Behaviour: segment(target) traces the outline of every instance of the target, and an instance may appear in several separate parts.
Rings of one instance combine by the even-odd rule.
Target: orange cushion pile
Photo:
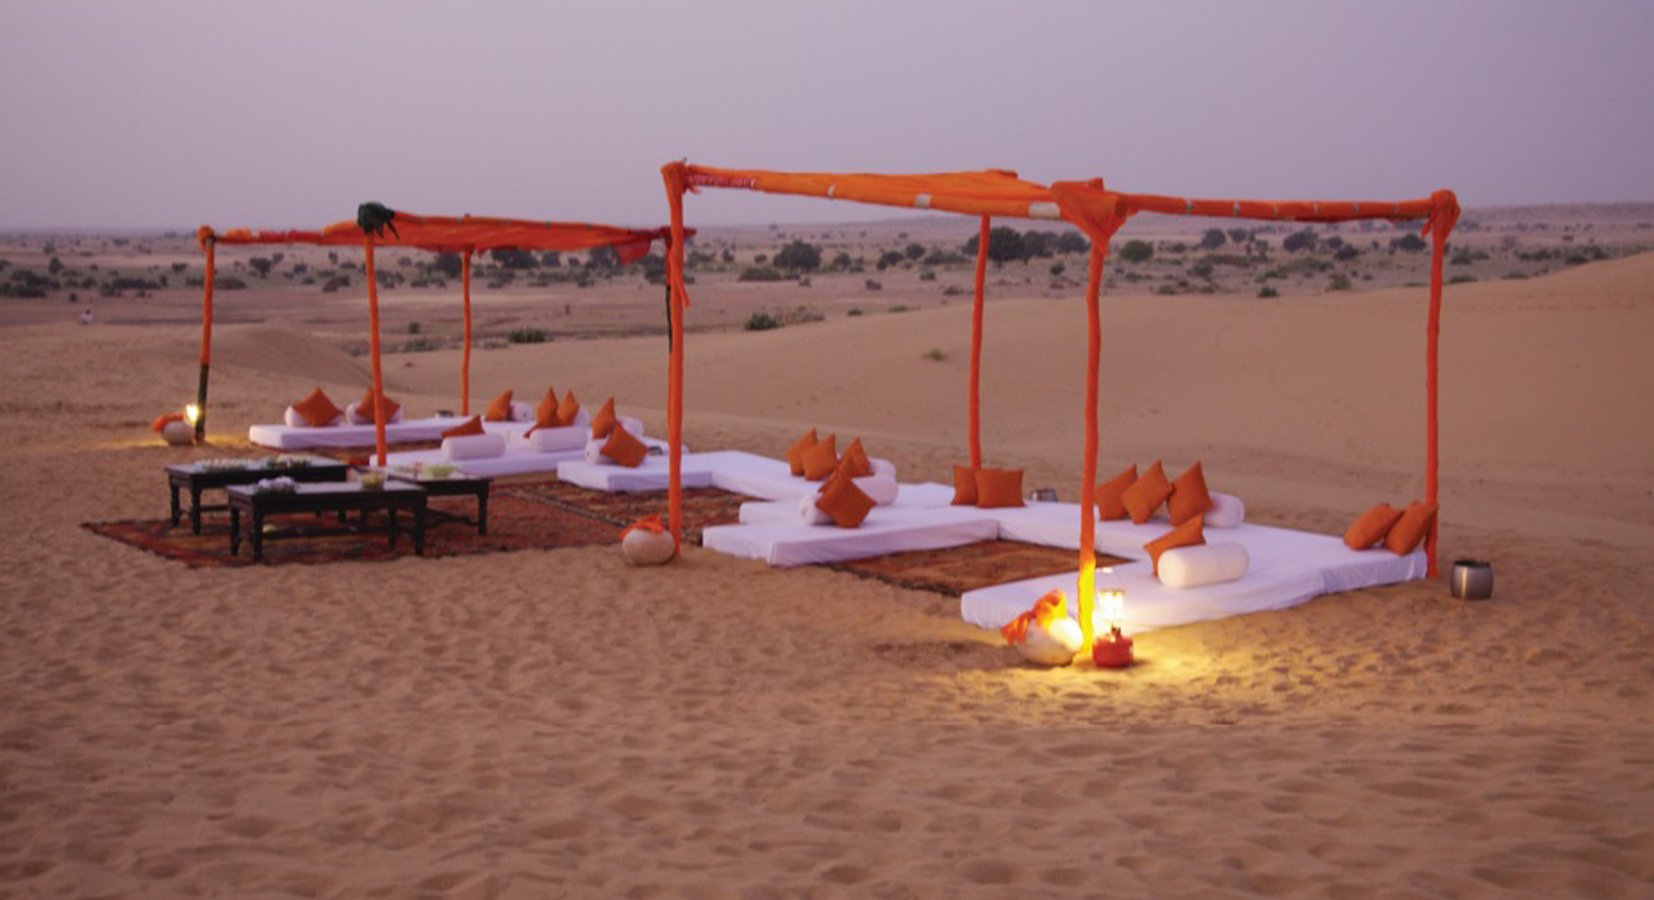
[[[311,427],[320,427],[328,425],[344,413],[336,407],[318,386],[307,397],[293,405],[294,410],[300,414]]]
[[[374,392],[370,386],[363,398],[357,405],[357,415],[370,423],[375,423],[375,413]],[[399,408],[399,404],[392,400],[388,396],[383,398],[383,402],[387,423],[394,417]]]
[[[616,424],[612,428],[600,452],[621,465],[635,468],[643,462],[647,455],[647,446],[631,434],[622,426]]]

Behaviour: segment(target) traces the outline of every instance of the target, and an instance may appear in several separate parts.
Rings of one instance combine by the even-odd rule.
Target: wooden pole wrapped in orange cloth
[[[970,381],[968,391],[968,420],[970,465],[974,470],[983,467],[980,436],[980,376],[985,296],[985,280],[991,229],[991,216],[981,216],[979,232],[979,242],[975,272]]]
[[[363,243],[369,306],[371,367],[374,396],[375,436],[377,465],[383,468],[387,463],[386,417],[383,406],[384,395],[381,358],[380,323],[375,263],[374,239],[371,234],[365,234]]]
[[[1437,553],[1440,512],[1438,491],[1439,437],[1438,393],[1439,338],[1443,279],[1443,264],[1447,241],[1460,215],[1460,207],[1453,191],[1441,190],[1432,194],[1430,217],[1424,228],[1432,237],[1432,259],[1427,337],[1427,372],[1426,379],[1427,403],[1426,502],[1436,506],[1437,513],[1432,519],[1425,543],[1429,577],[1439,577]]]
[[[204,438],[206,423],[207,398],[211,353],[211,344],[213,324],[215,273],[215,256],[216,240],[210,228],[203,226],[198,232],[198,238],[205,254],[205,261],[203,285],[203,325],[197,398],[197,416],[194,426],[195,439],[199,444]]]
[[[683,316],[689,301],[683,277],[685,229],[683,219],[683,196],[687,188],[684,163],[675,161],[662,167],[662,176],[670,207],[670,235],[667,250],[667,271],[670,294],[670,343],[668,399],[669,485],[668,518],[675,543],[681,547],[683,533],[681,476],[684,357]]]

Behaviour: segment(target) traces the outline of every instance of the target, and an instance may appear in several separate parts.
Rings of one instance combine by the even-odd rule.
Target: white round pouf
[[[671,560],[675,554],[675,543],[671,532],[654,533],[643,529],[634,528],[626,534],[622,540],[622,550],[629,563],[636,566],[648,566],[661,565]]]
[[[1070,665],[1083,643],[1083,636],[1078,622],[1065,615],[1042,627],[1036,623],[1031,623],[1023,641],[1016,645],[1026,659],[1039,665],[1054,666]]]
[[[194,427],[184,420],[173,420],[166,422],[161,431],[161,435],[167,444],[175,446],[191,445],[194,440]]]

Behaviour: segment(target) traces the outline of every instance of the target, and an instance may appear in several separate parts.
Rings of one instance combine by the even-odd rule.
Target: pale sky
[[[0,227],[312,227],[349,217],[363,199],[430,215],[466,213],[652,226],[668,216],[657,169],[672,158],[716,166],[802,170],[913,172],[1007,167],[1035,181],[1100,177],[1123,191],[1266,199],[1404,199],[1452,187],[1467,206],[1654,200],[1654,4],[1643,0],[1295,2],[992,2],[734,2],[348,2],[0,0]],[[687,201],[692,224],[842,221],[899,215],[889,208],[712,190]]]

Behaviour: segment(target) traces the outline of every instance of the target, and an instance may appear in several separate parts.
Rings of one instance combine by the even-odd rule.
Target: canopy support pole
[[[375,246],[372,234],[364,234],[364,253],[369,305],[371,366],[374,398],[374,411],[377,466],[384,467],[387,463],[386,416],[384,410],[384,396],[381,357],[380,322],[375,262]]]
[[[462,260],[464,347],[462,357],[462,391],[461,414],[469,417],[469,375],[472,347],[472,320],[471,301],[472,257],[474,248],[467,246]]]
[[[982,459],[980,433],[980,377],[985,295],[985,280],[991,229],[991,216],[983,215],[980,222],[979,239],[975,273],[972,325],[971,368],[968,395],[968,431],[970,466],[973,470],[982,468]]]
[[[1443,265],[1447,240],[1461,212],[1455,194],[1442,189],[1431,196],[1432,210],[1426,227],[1432,233],[1432,255],[1429,310],[1427,325],[1427,364],[1426,383],[1427,401],[1426,504],[1436,504],[1436,513],[1432,518],[1425,540],[1428,578],[1439,577],[1437,550],[1440,516],[1438,470],[1439,464],[1439,337],[1443,282]]]
[[[681,470],[684,361],[683,325],[684,309],[687,304],[686,288],[683,280],[685,231],[683,219],[683,195],[686,190],[682,163],[671,163],[661,168],[669,203],[671,216],[667,252],[668,283],[670,292],[668,416],[669,466],[669,522],[675,544],[681,548],[683,535]]]
[[[215,269],[215,252],[216,240],[208,235],[203,241],[203,248],[206,254],[203,285],[203,333],[199,360],[200,366],[196,406],[197,416],[194,425],[194,438],[197,443],[203,443],[205,434],[207,402],[213,320]]]
[[[1107,240],[1100,244],[1093,240],[1089,259],[1087,288],[1086,292],[1088,337],[1084,446],[1081,489],[1080,566],[1077,605],[1082,636],[1082,653],[1088,651],[1094,641],[1095,569],[1095,492],[1098,446],[1098,411],[1101,343],[1100,310],[1100,295],[1104,265],[1108,250]]]

